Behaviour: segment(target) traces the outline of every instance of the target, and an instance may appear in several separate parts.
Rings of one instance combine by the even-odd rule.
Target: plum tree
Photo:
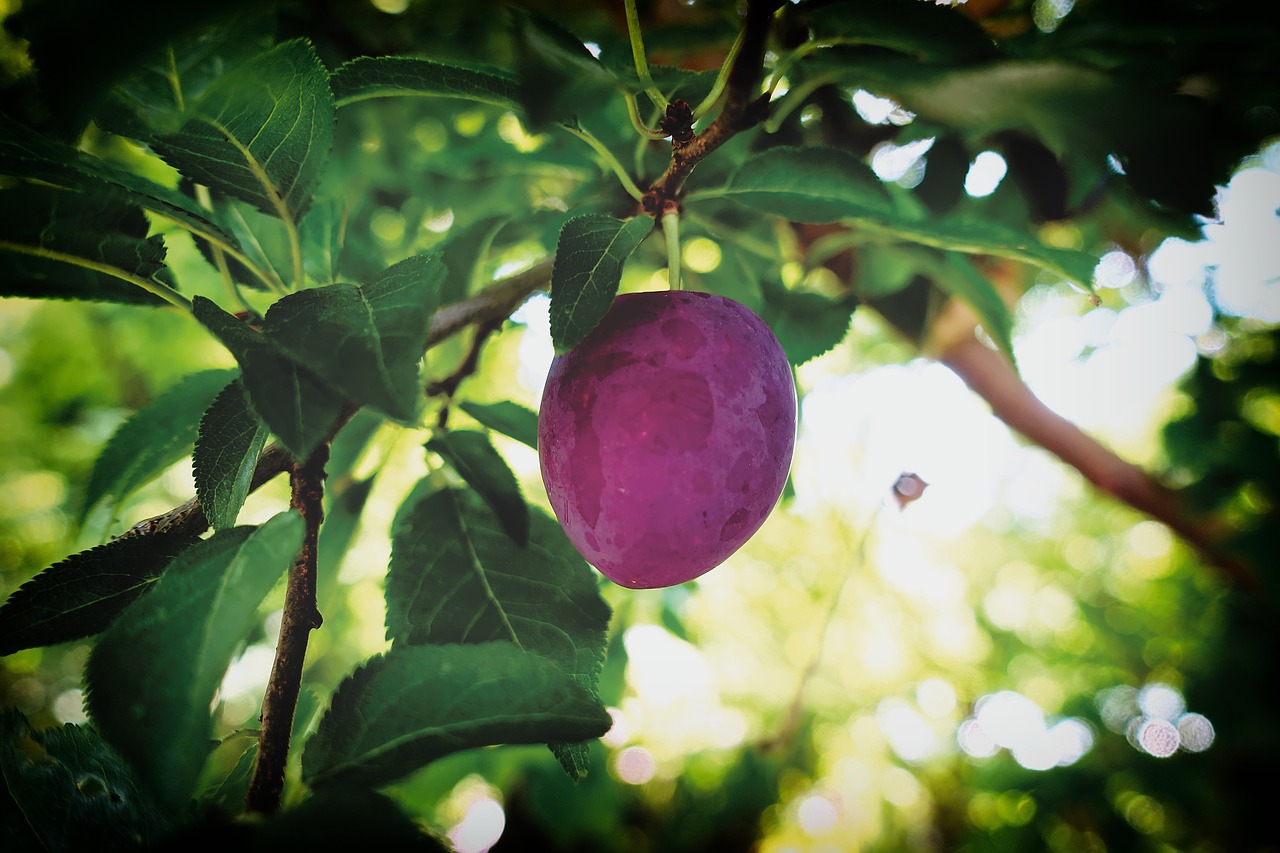
[[[671,291],[621,294],[603,320],[577,347],[553,360],[540,409],[538,440],[542,472],[551,505],[568,537],[587,560],[617,584],[633,588],[665,587],[688,581],[719,565],[761,527],[782,492],[790,466],[796,429],[796,395],[789,363],[776,337],[759,317],[737,301],[706,293]]]

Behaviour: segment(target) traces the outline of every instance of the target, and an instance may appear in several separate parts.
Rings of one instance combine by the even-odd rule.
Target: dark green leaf
[[[843,2],[815,8],[810,19],[814,38],[818,40],[883,47],[909,54],[924,60],[957,63],[990,57],[996,53],[993,41],[974,20],[953,7],[922,3],[883,3]]]
[[[547,744],[563,769],[570,778],[576,782],[587,775],[590,767],[589,742],[583,741],[576,742],[560,742]]]
[[[427,449],[438,454],[481,496],[494,512],[503,528],[517,544],[524,545],[528,542],[530,523],[529,510],[513,472],[483,432],[468,430],[452,430],[438,433],[426,444]]]
[[[86,703],[96,727],[137,769],[140,779],[167,809],[180,809],[188,803],[211,745],[212,723],[209,709],[231,659],[256,622],[258,607],[293,559],[302,541],[304,523],[298,514],[283,512],[257,528],[234,528],[219,532],[181,553],[148,595],[132,603],[100,638],[89,659],[86,672]]]
[[[537,443],[538,417],[536,413],[512,401],[502,401],[487,404],[464,401],[458,404],[462,410],[485,427],[514,439],[536,450]]]
[[[414,57],[359,57],[339,67],[330,79],[338,107],[373,98],[408,96],[458,98],[486,103],[509,109],[519,109],[516,84],[513,78],[498,70],[465,68]]]
[[[576,116],[588,114],[614,93],[619,81],[578,39],[557,23],[541,15],[513,7],[515,52],[519,101],[527,113],[531,126],[538,130],[552,122],[576,123]]]
[[[0,191],[0,296],[98,300],[150,305],[167,304],[134,281],[150,279],[162,270],[166,249],[160,236],[147,237],[148,224],[140,209],[121,201],[118,194],[105,191],[83,192],[22,185]]]
[[[330,708],[303,753],[303,779],[315,788],[331,785],[374,786],[388,784],[447,754],[486,745],[578,741],[603,735],[611,721],[603,706],[560,667],[541,656],[506,642],[471,645],[399,646],[361,667],[336,690]]]
[[[558,352],[566,352],[582,340],[608,312],[616,295],[625,261],[653,229],[653,219],[640,215],[624,221],[603,214],[588,214],[568,220],[560,234],[552,275],[551,310],[550,318],[553,341]]]
[[[151,801],[139,788],[127,763],[91,729],[71,724],[36,732],[17,709],[0,710],[0,776],[21,815],[21,824],[0,830],[0,838],[7,840],[6,850],[23,850],[26,842],[35,842],[33,848],[47,851],[132,850],[158,840],[166,827]]]
[[[391,563],[387,578],[388,638],[401,643],[473,643],[504,639],[545,655],[572,672],[594,677],[601,662],[609,609],[599,595],[594,574],[565,538],[555,520],[532,507],[529,545],[520,547],[500,529],[492,512],[471,490],[448,488],[427,494],[403,515],[394,533]]]
[[[889,204],[887,194],[869,169],[850,153],[838,149],[816,148],[774,148],[750,158],[735,174],[724,192],[729,198],[761,212],[774,214],[796,221],[818,223],[846,220],[854,221],[867,232],[952,251],[993,255],[1022,261],[1054,272],[1087,288],[1091,285],[1096,258],[1084,252],[1045,246],[1029,234],[991,221],[957,217],[922,219],[902,215]]]
[[[306,208],[333,142],[334,104],[327,73],[311,45],[304,40],[295,39],[238,65],[213,84],[188,110],[190,117],[177,132],[159,137],[152,144],[159,154],[187,177],[252,204],[267,213],[296,221]]]
[[[129,418],[116,430],[97,458],[87,487],[80,517],[81,523],[92,508],[109,494],[121,503],[136,490],[191,453],[197,437],[197,426],[203,413],[218,394],[235,376],[235,370],[208,370],[189,375]]]
[[[339,284],[302,291],[283,298],[270,308],[263,323],[266,337],[296,361],[325,377],[328,382],[352,400],[370,405],[392,417],[407,421],[413,416],[421,400],[417,369],[424,350],[428,326],[436,307],[445,270],[437,255],[418,255],[397,263],[368,285]]]
[[[70,556],[44,570],[15,591],[0,609],[0,657],[31,647],[51,645],[93,635],[105,629],[120,610],[147,591],[171,560],[196,540],[196,535],[155,534],[116,539]]]
[[[162,48],[141,64],[135,72],[112,88],[95,120],[102,128],[145,141],[155,135],[179,130],[187,105],[195,102],[229,69],[271,47],[274,33],[274,13],[265,8],[242,10],[229,19],[201,27],[189,35]]]
[[[777,147],[749,158],[731,178],[725,192],[729,198],[754,209],[784,217],[793,221],[818,223],[859,216],[881,217],[890,215],[891,208],[887,192],[866,164],[844,149]]]
[[[258,832],[254,851],[290,850],[331,851],[373,850],[400,853],[444,853],[452,849],[433,838],[391,798],[375,791],[345,788],[337,788],[318,791],[266,821]]]
[[[273,341],[227,313],[210,300],[198,296],[193,299],[193,315],[221,341],[238,361],[242,369],[242,382],[258,415],[296,458],[305,459],[330,433],[347,403],[343,397],[315,374],[289,357]]]
[[[769,279],[762,279],[764,306],[761,316],[777,337],[792,364],[798,366],[829,351],[843,340],[847,332],[856,303],[852,295],[834,300],[818,293],[790,290]]]
[[[557,523],[540,510],[530,509],[531,526],[528,546],[519,547],[494,524],[494,515],[471,490],[448,489],[409,498],[395,523],[391,565],[387,577],[388,637],[399,643],[478,643],[501,639],[546,656],[574,676],[583,688],[595,697],[603,661],[610,610],[600,597],[594,574],[564,536]],[[566,761],[574,755],[573,750],[562,750],[556,754]],[[571,761],[565,768],[573,773]]]
[[[260,453],[266,441],[268,431],[252,410],[242,382],[237,378],[223,389],[208,407],[200,421],[193,454],[193,469],[196,492],[206,517],[215,530],[232,527],[249,492],[253,473]]]
[[[251,780],[258,753],[257,741],[250,742],[241,754],[229,773],[215,785],[210,785],[205,791],[202,797],[203,803],[219,807],[228,814],[238,814],[243,808],[244,802]]]

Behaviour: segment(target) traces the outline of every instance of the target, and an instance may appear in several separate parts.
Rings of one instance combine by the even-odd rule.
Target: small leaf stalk
[[[679,236],[679,212],[678,205],[673,204],[662,214],[662,227],[666,243],[668,258],[668,276],[669,288],[675,292],[684,289],[681,274],[681,252]]]

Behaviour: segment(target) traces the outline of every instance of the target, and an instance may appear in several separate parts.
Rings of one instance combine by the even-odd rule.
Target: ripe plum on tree
[[[796,431],[796,395],[789,362],[775,336],[761,319],[737,301],[706,293],[669,291],[620,295],[599,325],[574,350],[555,358],[548,376],[539,417],[539,450],[543,477],[552,506],[569,539],[591,564],[616,583],[631,588],[665,587],[688,581],[719,565],[759,529],[782,493],[791,462]]]

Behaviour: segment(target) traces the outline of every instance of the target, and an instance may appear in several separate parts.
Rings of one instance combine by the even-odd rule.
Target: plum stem
[[[625,0],[625,8],[629,39],[636,72],[644,91],[658,108],[665,108],[667,104],[666,98],[653,81],[647,61],[641,30],[638,12],[635,0]]]
[[[683,289],[681,274],[681,257],[679,235],[679,213],[677,205],[672,205],[662,214],[662,227],[666,243],[668,258],[668,276],[669,288],[675,292]]]

